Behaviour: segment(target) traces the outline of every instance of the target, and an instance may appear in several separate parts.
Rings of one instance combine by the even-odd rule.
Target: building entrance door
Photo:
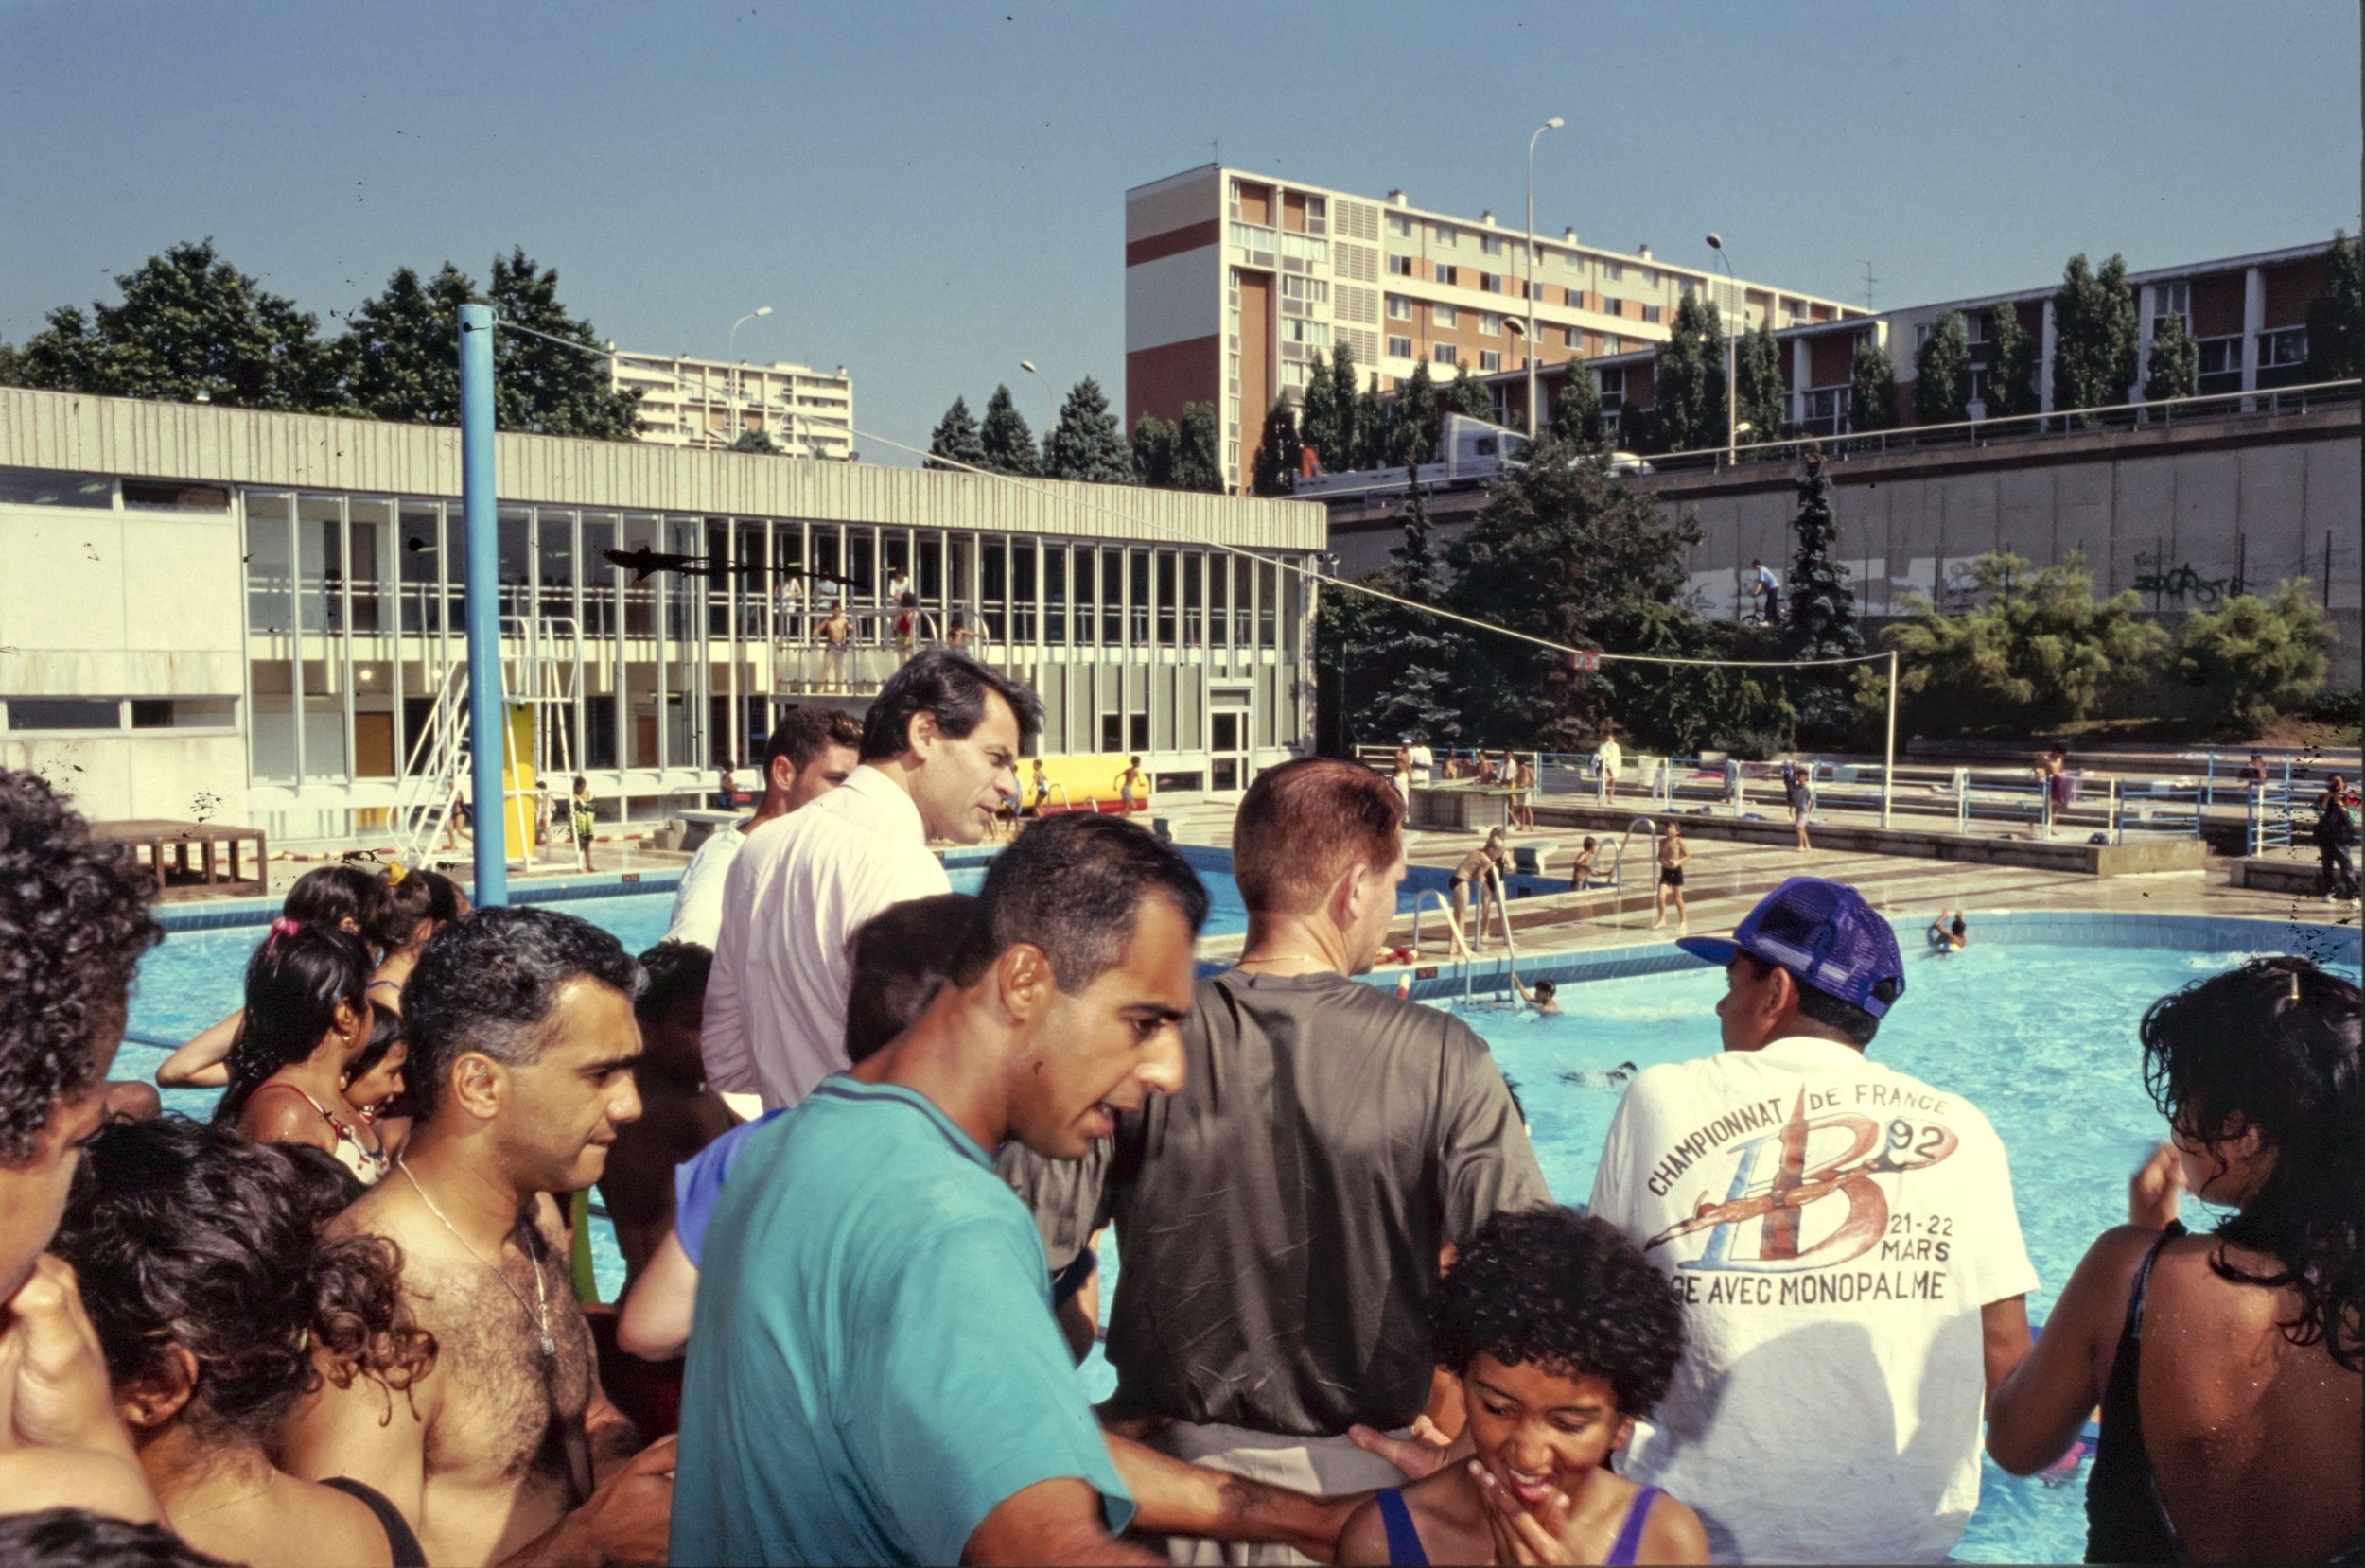
[[[1248,779],[1247,734],[1249,714],[1244,706],[1237,708],[1218,708],[1210,713],[1210,791],[1221,793],[1235,793],[1245,789]]]

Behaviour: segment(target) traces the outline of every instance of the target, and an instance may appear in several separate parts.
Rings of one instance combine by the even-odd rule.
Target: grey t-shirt
[[[1336,1435],[1358,1420],[1385,1429],[1407,1425],[1428,1402],[1433,1359],[1427,1318],[1445,1243],[1463,1241],[1493,1213],[1551,1202],[1517,1111],[1483,1040],[1457,1019],[1342,976],[1255,977],[1235,973],[1201,981],[1184,1030],[1185,1087],[1122,1120],[1101,1190],[1072,1164],[1005,1157],[1004,1170],[1039,1215],[1066,1204],[1090,1210],[1044,1228],[1072,1233],[1113,1217],[1121,1263],[1106,1348],[1119,1379],[1112,1413],[1231,1423],[1281,1435]]]

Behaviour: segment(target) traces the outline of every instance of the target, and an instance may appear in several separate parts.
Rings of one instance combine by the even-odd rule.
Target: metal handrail
[[[1622,856],[1627,843],[1638,827],[1645,830],[1652,857],[1652,864],[1656,865],[1656,828],[1654,818],[1637,817],[1632,819],[1618,842],[1617,853],[1613,861],[1613,883],[1619,890],[1613,916],[1614,929],[1623,930],[1624,908],[1622,877]]]

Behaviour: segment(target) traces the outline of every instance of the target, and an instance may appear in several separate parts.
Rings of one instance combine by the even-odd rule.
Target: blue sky
[[[1123,371],[1122,191],[1221,154],[1228,163],[1457,212],[1519,211],[1527,132],[1548,114],[1569,120],[1537,152],[1538,224],[1703,266],[1702,234],[1721,231],[1743,276],[1859,301],[1867,259],[1883,306],[2045,282],[2076,249],[2146,267],[2311,241],[2359,225],[2358,8],[2350,0],[2026,4],[1090,5],[695,3],[0,3],[0,339],[22,342],[52,305],[114,296],[112,278],[173,241],[211,235],[226,256],[325,319],[376,292],[394,267],[456,261],[478,277],[512,243],[560,270],[566,303],[629,347],[721,355],[732,318],[761,304],[777,313],[740,331],[741,355],[850,367],[862,427],[919,444],[955,392],[976,404],[1030,357],[1060,386],[1092,373],[1116,396]],[[1049,413],[1040,386],[1013,386],[1038,430]]]

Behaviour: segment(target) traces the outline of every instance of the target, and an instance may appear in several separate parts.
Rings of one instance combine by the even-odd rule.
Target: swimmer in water
[[[1533,1007],[1540,1015],[1557,1016],[1562,1012],[1556,1002],[1556,984],[1549,980],[1539,980],[1532,990],[1514,975],[1513,983],[1521,1002]]]
[[[1933,920],[1926,933],[1926,941],[1933,953],[1949,953],[1960,950],[1969,945],[1966,922],[1961,910],[1944,911]]]

